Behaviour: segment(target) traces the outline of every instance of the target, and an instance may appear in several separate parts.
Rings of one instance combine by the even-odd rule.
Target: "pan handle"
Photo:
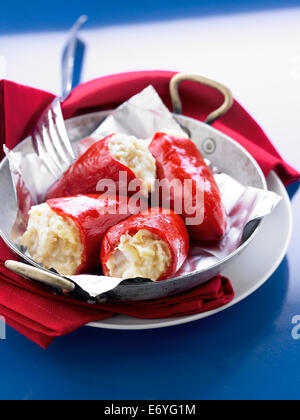
[[[211,124],[218,119],[228,111],[232,106],[234,102],[231,91],[228,88],[217,82],[202,76],[196,75],[191,74],[179,73],[172,78],[170,84],[170,93],[172,102],[173,110],[175,114],[182,114],[182,104],[181,99],[179,93],[179,84],[183,81],[192,81],[217,89],[224,97],[224,101],[222,105],[216,110],[209,114],[209,115],[205,121],[206,124]]]
[[[42,283],[60,290],[64,290],[70,292],[74,291],[75,285],[70,281],[54,273],[51,273],[42,269],[37,268],[17,261],[11,260],[7,260],[5,263],[5,267],[9,270],[17,274],[31,279],[36,280]]]

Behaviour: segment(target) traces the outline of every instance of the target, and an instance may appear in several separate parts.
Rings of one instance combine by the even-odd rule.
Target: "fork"
[[[75,67],[75,60],[77,51],[79,44],[84,45],[78,38],[78,33],[80,28],[87,20],[87,16],[82,15],[75,23],[71,29],[69,38],[64,50],[62,60],[62,72],[63,92],[62,97],[56,97],[52,102],[42,113],[32,132],[33,145],[36,152],[51,173],[57,180],[66,170],[76,159],[68,136],[61,108],[61,101],[66,99],[72,91]]]

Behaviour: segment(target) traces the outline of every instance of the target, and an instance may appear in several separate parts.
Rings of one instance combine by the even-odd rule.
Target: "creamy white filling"
[[[156,176],[156,163],[154,158],[148,149],[148,142],[136,138],[132,136],[128,136],[121,134],[116,134],[109,140],[109,150],[113,157],[133,171],[138,178],[142,180],[143,185],[142,192],[146,195],[153,190]]]
[[[142,229],[133,235],[126,234],[120,237],[120,242],[117,247],[110,256],[106,264],[109,271],[110,276],[122,278],[132,278],[139,277],[148,278],[154,281],[158,280],[162,274],[166,272],[171,262],[171,255],[168,246],[160,237],[145,229]]]
[[[49,206],[46,202],[31,208],[29,220],[26,232],[21,239],[20,244],[26,247],[30,255],[36,262],[40,263],[47,269],[53,268],[62,275],[72,275],[76,273],[77,269],[81,264],[83,251],[83,246],[81,242],[78,228],[70,218],[57,215]]]

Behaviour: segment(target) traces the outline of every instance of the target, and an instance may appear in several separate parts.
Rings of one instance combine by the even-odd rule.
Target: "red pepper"
[[[78,195],[70,197],[53,199],[47,200],[47,203],[54,212],[61,216],[68,217],[74,221],[79,231],[81,242],[83,246],[83,254],[81,264],[78,268],[76,274],[89,272],[100,267],[99,260],[99,255],[101,246],[101,242],[107,230],[123,220],[128,218],[133,214],[130,210],[127,197],[113,197],[101,195]]]
[[[101,250],[101,262],[103,271],[105,275],[109,275],[109,270],[106,264],[111,254],[119,244],[121,236],[128,234],[134,235],[138,231],[142,229],[148,230],[160,237],[167,245],[171,256],[171,261],[169,267],[161,276],[158,280],[163,280],[171,277],[180,269],[187,257],[189,250],[189,238],[187,230],[181,217],[170,210],[159,208],[152,208],[148,210],[133,216],[128,219],[109,229],[103,240]]]
[[[100,180],[110,180],[115,182],[117,194],[126,189],[129,183],[133,180],[137,180],[137,186],[141,185],[133,171],[121,163],[112,156],[109,149],[109,142],[114,133],[100,140],[94,144],[82,155],[78,159],[62,176],[62,177],[51,186],[47,194],[47,199],[74,195],[79,194],[95,194],[105,192],[96,188]],[[127,185],[119,185],[119,175],[121,171],[126,172],[127,176]]]
[[[180,197],[182,210],[182,215],[185,221],[188,218],[194,218],[196,211],[190,215],[185,211],[184,202],[190,199],[194,210],[203,208],[204,214],[203,221],[198,224],[193,225],[187,224],[188,230],[192,239],[200,241],[215,241],[221,239],[225,233],[226,229],[226,215],[223,207],[219,190],[212,173],[210,169],[206,164],[201,154],[194,143],[190,139],[173,137],[164,133],[157,133],[152,140],[149,149],[156,160],[157,170],[157,176],[159,180],[165,179],[170,182],[175,179],[179,180],[182,185],[185,180],[191,180],[192,188],[187,195],[183,193]],[[170,193],[170,208],[174,210],[176,207],[176,193],[171,188]],[[165,206],[161,201],[160,206]]]

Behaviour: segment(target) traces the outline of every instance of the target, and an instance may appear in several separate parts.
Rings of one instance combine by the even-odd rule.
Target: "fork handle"
[[[66,100],[72,91],[74,78],[76,57],[81,46],[84,51],[84,45],[78,38],[78,33],[81,27],[89,18],[85,15],[80,16],[71,29],[70,32],[69,38],[64,48],[62,58],[62,100]],[[80,74],[81,72],[82,60],[80,60],[78,72]]]

